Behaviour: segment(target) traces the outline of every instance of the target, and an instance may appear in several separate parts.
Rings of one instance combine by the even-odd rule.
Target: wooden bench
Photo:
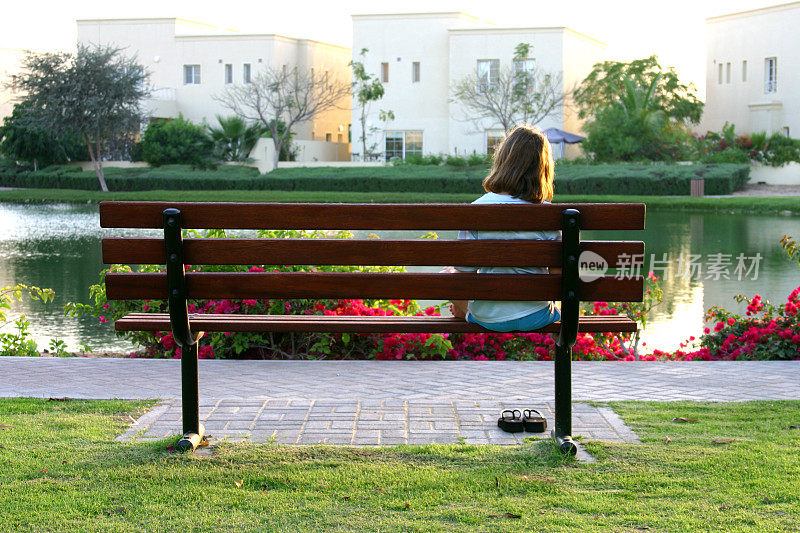
[[[169,313],[132,313],[114,323],[118,331],[172,331],[177,344],[181,346],[183,437],[178,444],[181,449],[194,449],[205,433],[199,419],[197,344],[201,331],[265,332],[438,333],[488,332],[483,327],[450,317],[188,314],[187,299],[336,299],[353,298],[465,300],[560,300],[562,320],[539,331],[558,333],[555,361],[555,428],[553,433],[562,451],[575,453],[571,435],[571,354],[578,332],[635,332],[636,322],[621,316],[579,316],[579,301],[642,301],[643,281],[641,275],[618,279],[608,275],[587,283],[579,280],[579,254],[588,250],[604,258],[613,267],[622,258],[644,253],[644,243],[625,241],[580,241],[580,230],[643,230],[646,207],[642,204],[463,205],[443,204],[302,204],[101,202],[100,223],[103,228],[162,228],[163,238],[104,238],[103,257],[107,264],[166,264],[166,273],[109,273],[106,277],[107,298],[113,300],[168,299]],[[205,229],[404,230],[490,230],[499,231],[562,230],[562,241],[338,239],[183,239],[183,228]],[[294,272],[185,272],[184,265],[399,265],[530,266],[561,267],[562,274],[486,274]]]

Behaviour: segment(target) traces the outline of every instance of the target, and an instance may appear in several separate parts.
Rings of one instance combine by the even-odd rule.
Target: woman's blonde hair
[[[492,171],[483,181],[483,186],[486,192],[505,193],[532,203],[539,203],[552,200],[553,196],[554,164],[549,141],[539,128],[527,124],[516,126],[500,144],[494,153]]]

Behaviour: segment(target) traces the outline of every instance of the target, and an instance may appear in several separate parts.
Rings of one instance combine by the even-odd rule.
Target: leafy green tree
[[[367,160],[374,148],[374,146],[368,150],[367,145],[367,137],[369,132],[367,130],[367,118],[372,102],[378,101],[383,97],[385,90],[378,76],[373,76],[367,73],[363,63],[363,59],[368,51],[368,48],[363,48],[360,53],[362,60],[350,62],[353,74],[352,91],[359,108],[359,122],[361,129],[361,134],[359,138],[362,145],[362,159]],[[390,110],[381,110],[379,114],[380,120],[385,121],[393,119],[395,114]]]
[[[223,117],[217,114],[218,127],[209,127],[209,134],[214,146],[214,153],[217,158],[223,161],[236,161],[243,162],[247,160],[251,151],[259,139],[267,134],[267,128],[257,123],[248,124],[245,120],[237,116]]]
[[[151,123],[145,131],[142,143],[142,159],[153,166],[159,166],[167,164],[188,164],[195,168],[206,168],[213,167],[213,161],[211,156],[212,148],[211,140],[204,126],[194,124],[180,115],[177,119],[161,120]]]
[[[77,133],[84,140],[102,190],[108,191],[104,178],[102,161],[108,144],[121,138],[132,137],[138,134],[145,118],[140,103],[148,94],[147,84],[148,72],[134,58],[123,55],[121,49],[113,46],[87,46],[78,44],[77,54],[63,53],[38,53],[28,52],[22,62],[21,72],[11,77],[11,87],[24,94],[31,107],[30,123],[58,137]]]
[[[534,59],[529,58],[530,44],[520,43],[516,46],[512,61],[496,70],[496,75],[491,69],[487,72],[476,71],[456,82],[452,88],[452,100],[460,104],[464,110],[465,120],[471,120],[479,130],[485,129],[487,120],[492,123],[488,127],[499,126],[509,132],[515,125],[523,123],[537,124],[549,116],[559,112],[566,98],[570,96],[572,90],[564,87],[561,73],[546,72],[536,67]]]
[[[621,105],[625,107],[631,103],[625,101],[631,94],[631,86],[635,87],[640,98],[646,97],[650,108],[660,110],[669,119],[699,123],[704,104],[696,98],[694,85],[681,83],[674,68],[665,69],[660,66],[656,55],[646,58],[629,62],[607,61],[595,64],[593,69],[575,92],[574,97],[581,118],[595,116],[603,110],[612,105]]]
[[[43,166],[71,161],[82,161],[88,157],[86,147],[80,137],[76,135],[66,135],[62,137],[55,137],[46,130],[36,126],[29,116],[30,112],[30,104],[24,101],[15,105],[11,115],[3,118],[3,124],[0,128],[0,154],[14,161],[32,163],[35,171],[39,166]]]
[[[583,128],[587,134],[583,147],[586,152],[594,154],[594,158],[599,161],[608,161],[646,159],[660,160],[674,158],[674,146],[688,139],[689,133],[685,123],[698,123],[702,113],[703,105],[695,96],[693,86],[681,84],[674,69],[664,70],[658,63],[656,56],[627,63],[611,61],[596,64],[593,70],[584,80],[574,96],[580,117],[588,119]]]

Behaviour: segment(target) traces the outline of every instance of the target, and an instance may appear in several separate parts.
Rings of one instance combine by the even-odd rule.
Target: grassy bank
[[[476,198],[476,194],[433,194],[413,192],[374,192],[370,193],[315,191],[158,191],[109,192],[56,189],[20,189],[16,190],[0,190],[0,202],[21,203],[69,202],[78,203],[96,203],[103,200],[140,200],[163,201],[218,202],[307,202],[382,203],[451,203],[470,202]],[[800,215],[800,197],[735,197],[713,198],[635,196],[613,195],[557,195],[555,201],[560,203],[573,202],[644,202],[650,209],[712,212],[717,211],[756,213],[779,213],[787,211]]]
[[[466,444],[373,448],[228,444],[212,447],[208,456],[179,455],[166,449],[173,441],[115,443],[114,439],[148,404],[144,402],[98,401],[49,402],[44,400],[0,399],[0,531],[101,531],[160,530],[292,531],[331,530],[364,531],[455,530],[616,531],[787,531],[796,529],[800,515],[800,431],[787,428],[796,422],[800,402],[752,402],[737,404],[661,403],[625,403],[612,405],[644,440],[641,446],[594,442],[587,445],[599,462],[582,466],[559,456],[547,440],[521,447],[475,446]],[[686,424],[670,422],[675,417],[697,418],[699,422]],[[729,444],[713,444],[718,439],[733,440]]]

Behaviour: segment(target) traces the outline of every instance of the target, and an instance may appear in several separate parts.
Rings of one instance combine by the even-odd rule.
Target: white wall
[[[499,59],[501,71],[512,67],[515,46],[521,43],[531,44],[529,58],[535,59],[537,69],[556,74],[562,73],[562,39],[560,30],[508,29],[450,30],[450,83],[451,87],[460,80],[475,73],[478,59]],[[486,153],[486,130],[502,129],[501,124],[491,119],[484,119],[477,123],[470,119],[470,113],[456,102],[450,102],[450,140],[449,153]],[[549,117],[539,124],[542,128],[555,127],[562,128],[560,113]]]
[[[791,137],[800,137],[800,45],[800,1],[789,4],[711,18],[706,21],[707,47],[706,104],[700,131],[720,131],[726,121],[735,125],[737,133],[750,133],[760,131],[776,132],[788,126]],[[765,58],[777,57],[777,93],[765,94]],[[742,81],[742,63],[747,60],[747,81]],[[727,80],[727,63],[731,63],[731,78]],[[718,78],[720,63],[723,69],[722,84]]]
[[[771,185],[779,185],[800,186],[800,163],[794,162],[790,162],[780,167],[774,167],[765,165],[758,163],[751,163],[750,178],[750,183],[765,183]]]
[[[379,15],[353,15],[353,60],[363,62],[369,75],[381,75],[381,62],[389,63],[389,82],[384,84],[385,93],[382,100],[372,103],[367,122],[369,131],[372,125],[381,131],[368,136],[367,146],[377,142],[377,152],[383,152],[383,130],[413,130],[423,132],[423,152],[428,153],[449,152],[449,120],[448,109],[449,87],[449,47],[447,29],[456,25],[479,24],[475,18],[459,13],[432,13],[428,14]],[[361,141],[360,110],[354,99],[352,106],[352,151],[358,153],[362,151]],[[396,120],[383,124],[378,118],[379,110],[392,110]],[[420,61],[420,81],[412,84],[412,63]],[[369,49],[363,59],[359,54],[364,47]]]
[[[78,42],[107,43],[126,47],[130,54],[136,54],[139,60],[151,73],[151,84],[155,90],[152,98],[145,104],[154,117],[171,118],[179,114],[196,123],[205,122],[216,125],[216,115],[228,116],[234,114],[215,98],[223,93],[225,86],[225,64],[233,65],[233,83],[243,83],[243,64],[251,64],[251,78],[255,77],[268,66],[280,68],[284,65],[290,68],[329,70],[330,75],[346,83],[350,81],[350,49],[306,39],[296,39],[273,34],[255,35],[223,32],[215,27],[178,19],[122,19],[118,20],[78,20]],[[340,102],[339,106],[296,128],[296,139],[325,139],[327,133],[335,143],[342,134],[342,141],[347,142],[347,128],[350,118],[347,97]],[[200,65],[200,84],[184,84],[183,65]]]
[[[301,163],[328,162],[340,162],[349,160],[349,147],[348,143],[302,140],[293,140],[292,144],[296,151],[296,162]],[[269,138],[260,138],[249,154],[249,158],[253,160],[249,165],[256,166],[261,173],[271,172],[274,168],[274,158],[275,150],[273,140]]]
[[[536,59],[538,68],[564,76],[564,85],[571,86],[580,82],[591,69],[592,65],[603,58],[605,44],[566,28],[500,28],[461,13],[435,13],[427,14],[353,15],[353,60],[364,62],[368,74],[380,76],[382,62],[389,63],[389,82],[384,84],[385,94],[382,100],[372,104],[367,123],[381,130],[376,134],[368,135],[368,146],[377,142],[377,152],[384,152],[384,131],[423,131],[423,153],[486,153],[486,130],[502,129],[488,118],[476,124],[459,104],[451,102],[451,87],[459,80],[474,73],[479,59],[499,59],[502,68],[511,66],[515,47],[523,42],[531,45],[530,57]],[[580,122],[561,108],[539,124],[543,128],[556,127],[580,134]],[[352,117],[352,152],[361,152],[359,116],[360,110],[354,99]],[[385,124],[378,120],[378,112],[383,109],[393,110],[396,119]],[[421,64],[421,82],[412,83],[412,64],[415,60]],[[359,55],[363,47],[369,50],[363,59]]]
[[[577,117],[577,112],[571,95],[591,71],[594,65],[606,59],[606,44],[593,38],[566,28],[563,32],[563,53],[562,57],[563,81],[563,86],[568,95],[563,111],[563,130],[580,135],[584,135],[582,128],[584,121]],[[575,150],[567,149],[567,158]],[[572,145],[575,149],[581,145]]]

